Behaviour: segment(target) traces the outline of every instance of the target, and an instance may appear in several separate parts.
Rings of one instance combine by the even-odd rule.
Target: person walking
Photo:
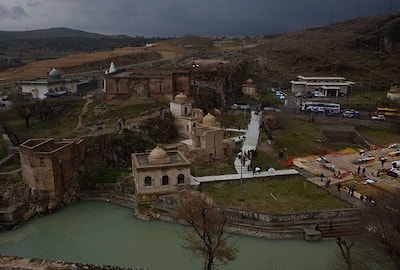
[[[361,169],[360,164],[357,169],[357,176],[359,176],[361,171]]]
[[[362,170],[362,176],[365,177],[366,175],[366,171],[365,166]]]
[[[340,182],[337,184],[338,193],[339,192],[340,194],[341,186],[342,186]]]

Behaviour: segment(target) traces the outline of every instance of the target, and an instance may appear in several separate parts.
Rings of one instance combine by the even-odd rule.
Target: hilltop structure
[[[57,97],[69,94],[73,94],[77,93],[78,89],[79,79],[72,79],[62,78],[60,73],[57,69],[53,68],[48,74],[48,78],[38,78],[30,80],[23,80],[18,82],[18,85],[21,87],[22,93],[31,94],[33,99],[44,99],[48,97]]]
[[[312,94],[316,92],[320,93],[324,97],[334,97],[345,96],[349,94],[355,82],[347,81],[345,77],[310,77],[299,75],[297,77],[297,81],[294,80],[290,81],[292,88],[292,92],[294,95],[301,94]]]
[[[131,98],[131,97],[155,99],[161,101],[171,101],[176,94],[181,92],[185,93],[189,93],[190,85],[189,71],[181,70],[162,70],[126,69],[117,70],[114,65],[104,76],[104,86],[103,88],[106,93],[106,100],[117,100]]]

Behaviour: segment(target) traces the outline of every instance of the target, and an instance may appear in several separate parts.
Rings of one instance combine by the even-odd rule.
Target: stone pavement
[[[292,175],[299,174],[298,170],[293,169],[277,170],[272,169],[268,171],[261,171],[254,174],[251,170],[249,172],[248,167],[250,164],[250,160],[246,159],[244,165],[239,158],[236,158],[234,162],[237,174],[220,175],[197,177],[191,177],[191,185],[198,185],[201,183],[217,181],[225,181],[245,179],[266,177],[284,175]],[[259,114],[252,110],[251,114],[251,118],[247,130],[243,130],[229,129],[232,131],[244,132],[246,134],[238,139],[243,140],[242,153],[244,153],[250,150],[256,150],[259,138],[260,114]]]
[[[243,138],[242,153],[244,153],[250,150],[255,150],[257,146],[259,138],[260,114],[256,113],[256,111],[251,111],[251,117],[250,122]],[[234,165],[236,170],[238,174],[246,174],[251,173],[252,175],[252,170],[250,173],[247,169],[250,164],[250,160],[246,159],[244,163],[244,165],[238,157],[234,161]]]

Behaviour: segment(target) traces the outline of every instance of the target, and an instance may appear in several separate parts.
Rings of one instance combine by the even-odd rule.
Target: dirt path
[[[93,101],[93,96],[91,95],[87,95],[86,97],[86,101],[82,109],[81,113],[78,118],[78,122],[74,130],[76,131],[77,130],[81,128],[82,128],[83,124],[82,123],[83,118],[86,117],[88,109],[88,107]]]

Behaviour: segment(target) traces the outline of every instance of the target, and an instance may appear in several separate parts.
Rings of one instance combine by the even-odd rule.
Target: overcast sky
[[[366,17],[400,10],[400,0],[0,0],[0,30],[7,31],[19,31],[41,29],[56,27],[65,27],[103,34],[125,34],[133,36],[159,37],[177,37],[187,35],[250,35],[283,33],[303,28],[318,26],[359,17]]]

